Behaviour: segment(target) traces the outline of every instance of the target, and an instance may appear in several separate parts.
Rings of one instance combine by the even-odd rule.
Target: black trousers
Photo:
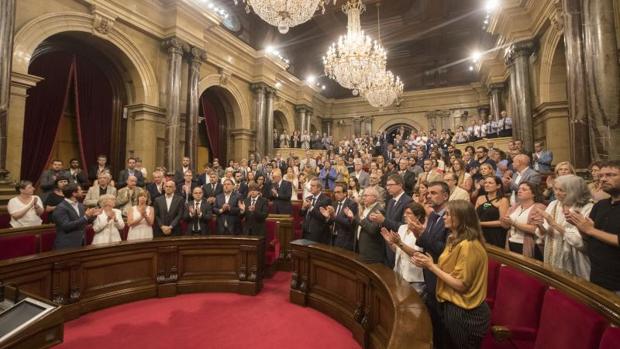
[[[442,302],[438,304],[442,324],[444,348],[451,348],[476,349],[480,348],[483,339],[487,332],[490,325],[490,309],[485,302],[473,309],[465,309],[448,302]]]
[[[523,244],[517,243],[509,242],[509,247],[510,251],[520,254],[523,254]],[[543,253],[539,246],[540,245],[535,245],[534,252],[534,258],[542,262],[544,258]]]

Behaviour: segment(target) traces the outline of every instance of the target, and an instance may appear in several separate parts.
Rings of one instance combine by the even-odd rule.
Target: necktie
[[[342,203],[344,202],[340,201],[342,202],[339,202],[336,210],[335,215],[338,216],[342,207]]]
[[[194,215],[197,217],[199,214],[200,210],[200,206],[199,202],[195,202],[195,208]],[[199,225],[198,220],[195,220],[194,224],[193,231],[200,231],[200,229]]]
[[[256,200],[254,197],[251,201],[251,205],[249,206],[255,206]]]
[[[317,198],[315,195],[312,200],[312,208],[314,208]]]

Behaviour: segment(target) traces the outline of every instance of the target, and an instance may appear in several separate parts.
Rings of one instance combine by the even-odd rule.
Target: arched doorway
[[[411,133],[417,133],[418,131],[417,129],[408,124],[402,123],[398,123],[388,127],[386,130],[387,138],[388,142],[391,143],[395,140],[394,139],[398,133],[401,133],[403,140],[409,137]]]
[[[234,118],[234,109],[231,101],[234,100],[229,91],[222,87],[218,86],[212,86],[205,90],[201,96],[200,101],[200,115],[202,122],[200,123],[198,153],[198,164],[204,164],[218,158],[220,164],[225,164],[229,158],[232,158],[233,153],[230,148],[235,144],[231,139],[231,135],[230,131],[234,126],[233,122]]]
[[[51,36],[39,44],[33,53],[28,70],[29,74],[39,76],[45,79],[29,91],[25,110],[21,170],[21,177],[36,181],[51,159],[56,158],[63,160],[66,165],[71,158],[80,159],[84,170],[96,163],[96,159],[99,154],[107,155],[113,174],[120,169],[124,162],[126,141],[126,120],[121,116],[128,99],[126,86],[122,74],[125,70],[110,53],[115,48],[100,39],[84,33],[74,32],[66,32]]]
[[[289,129],[288,124],[286,117],[284,113],[278,110],[274,110],[274,127],[278,132],[278,134],[282,134],[284,130],[285,132],[286,130],[287,134],[291,134],[292,130]]]

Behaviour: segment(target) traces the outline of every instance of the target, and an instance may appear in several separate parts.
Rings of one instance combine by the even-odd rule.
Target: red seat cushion
[[[541,349],[560,348],[583,349],[597,348],[607,324],[604,318],[589,307],[577,302],[555,289],[549,289],[545,296],[540,320],[540,324],[534,348]]]
[[[41,247],[40,252],[45,252],[52,251],[53,249],[56,236],[56,232],[54,228],[53,228],[48,231],[45,231],[41,233],[40,237],[40,241]]]
[[[120,232],[121,240],[124,241],[128,240],[127,239],[129,229],[129,225],[127,224],[126,223],[124,227]]]
[[[494,306],[492,310],[491,321],[491,326],[506,326],[511,330],[513,340],[522,342],[521,347],[531,347],[535,340],[539,321],[539,317],[546,288],[540,281],[533,277],[512,267],[502,266],[499,270]],[[493,338],[487,340],[495,341]]]
[[[214,218],[210,220],[208,224],[209,233],[212,234],[217,234],[216,229],[217,231],[216,219]]]
[[[85,235],[85,245],[89,245],[92,243],[95,233],[93,227],[92,229],[92,225],[90,225],[86,228]]]
[[[500,263],[494,260],[489,258],[488,263],[488,278],[487,293],[487,297],[486,301],[489,306],[493,308],[495,301],[496,295],[497,285],[499,274],[499,272],[501,265]]]
[[[620,328],[614,328],[610,327],[605,330],[598,349],[615,349],[620,348]]]
[[[0,240],[0,259],[7,259],[30,255],[37,253],[37,242],[36,235],[25,235],[21,236],[12,236],[2,237]]]

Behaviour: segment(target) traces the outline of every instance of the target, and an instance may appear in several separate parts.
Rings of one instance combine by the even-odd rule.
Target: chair
[[[91,245],[95,234],[95,232],[91,224],[86,227],[85,234],[85,245]]]
[[[6,213],[2,213],[1,215],[0,213],[0,229],[2,229],[11,228],[10,223],[11,218],[10,214]]]
[[[16,236],[9,236],[0,238],[0,259],[9,259],[23,256],[32,255],[37,253],[37,239],[36,235],[21,235]]]
[[[575,349],[591,349],[599,347],[600,341],[607,324],[606,320],[599,314],[590,308],[573,300],[559,291],[554,289],[549,289],[545,296],[540,321],[540,323],[534,349],[568,348]]]
[[[45,231],[41,233],[40,238],[40,252],[45,252],[52,251],[53,249],[56,236],[56,231],[54,227],[53,227],[49,230]]]
[[[295,239],[300,239],[302,236],[302,222],[303,220],[300,214],[301,206],[301,202],[293,202],[292,206],[293,228],[294,235]]]
[[[536,339],[539,321],[539,317],[545,292],[546,286],[535,278],[512,267],[504,266],[499,268],[499,274],[494,304],[491,315],[491,331],[483,340],[483,348],[532,348]]]
[[[488,258],[488,275],[487,296],[486,301],[490,308],[492,309],[494,305],[496,296],[497,286],[500,268],[501,264],[495,260]]]
[[[598,348],[601,349],[615,349],[620,348],[620,328],[616,328],[608,327],[603,334],[600,344]]]

